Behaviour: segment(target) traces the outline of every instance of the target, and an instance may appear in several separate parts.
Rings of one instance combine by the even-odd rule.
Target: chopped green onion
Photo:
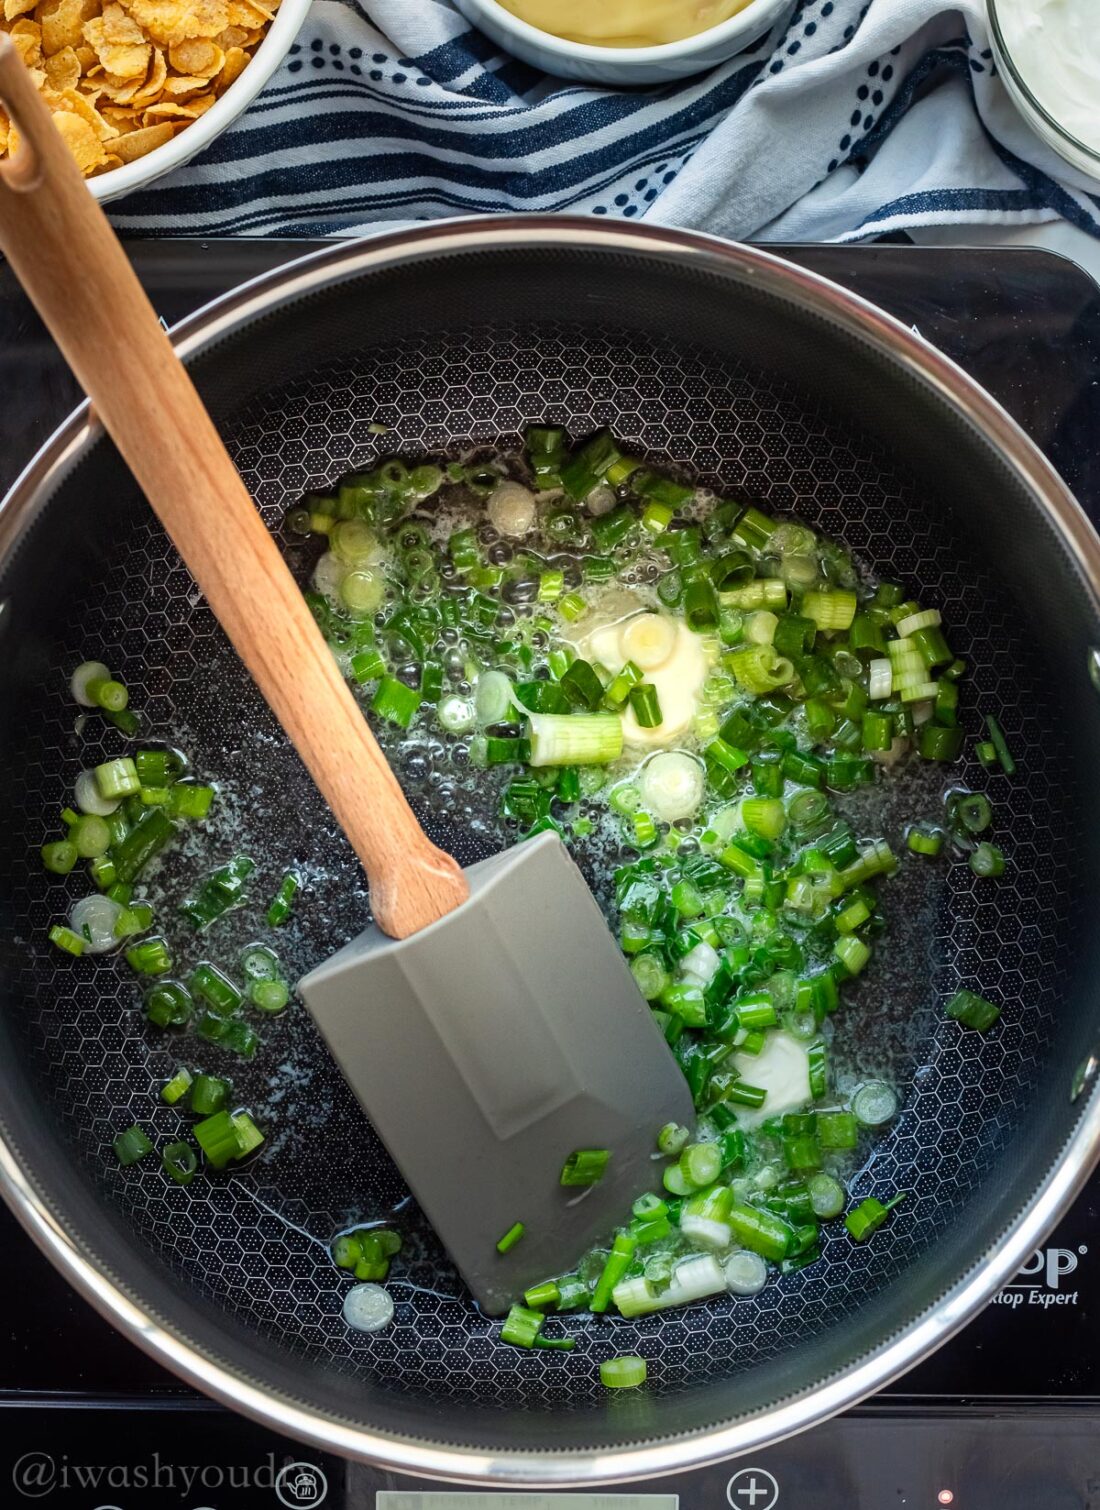
[[[945,1009],[947,1016],[967,1027],[982,1032],[988,1031],[997,1021],[1001,1014],[1001,1009],[991,1002],[973,992],[964,989],[957,992],[947,1004]]]
[[[513,1304],[502,1327],[500,1335],[502,1341],[518,1347],[533,1348],[539,1333],[545,1321],[543,1313]]]
[[[599,1365],[600,1382],[607,1388],[612,1389],[637,1388],[646,1382],[647,1366],[645,1359],[635,1355],[623,1355],[604,1360]]]
[[[153,1144],[141,1128],[135,1124],[114,1138],[113,1145],[114,1153],[120,1165],[126,1167],[138,1162],[153,1150]]]
[[[69,840],[61,840],[48,843],[41,848],[41,854],[44,867],[49,872],[59,875],[68,875],[74,868],[78,858],[77,846]]]
[[[218,1015],[229,1016],[239,1009],[243,1001],[243,993],[221,969],[209,962],[204,961],[194,968],[188,980],[188,985],[192,993],[208,1004]]]
[[[129,965],[139,974],[152,975],[165,974],[173,968],[173,961],[166,940],[158,935],[131,947],[125,951],[125,957]]]
[[[569,1155],[562,1168],[559,1183],[563,1186],[589,1186],[598,1182],[603,1176],[611,1157],[610,1149],[586,1149],[576,1151]]]
[[[145,996],[146,1019],[160,1028],[183,1027],[191,1018],[193,1011],[193,1001],[186,987],[177,982],[161,982],[151,988]]]
[[[175,1105],[180,1101],[192,1086],[192,1074],[184,1067],[180,1067],[161,1089],[160,1097],[167,1105]]]
[[[198,1158],[193,1148],[185,1142],[177,1141],[166,1146],[162,1154],[162,1168],[176,1184],[185,1185],[190,1183],[198,1167]]]
[[[390,675],[382,675],[370,706],[373,712],[401,728],[408,729],[422,701],[419,693]]]
[[[906,837],[907,846],[912,853],[930,857],[938,856],[942,852],[944,841],[944,834],[941,829],[925,824],[914,824],[908,831]]]
[[[134,761],[128,757],[122,757],[99,765],[94,768],[95,783],[101,797],[106,800],[111,800],[124,797],[139,791],[141,784]]]
[[[615,714],[554,715],[530,713],[529,718],[531,750],[529,764],[533,767],[571,765],[609,764],[621,756],[624,740],[621,720]]]
[[[639,726],[643,728],[655,728],[660,726],[663,716],[656,687],[651,684],[643,682],[630,688],[629,695],[630,706]]]
[[[857,1090],[851,1099],[851,1112],[860,1125],[870,1128],[881,1127],[891,1120],[897,1112],[898,1098],[893,1089],[882,1081],[867,1081]]]
[[[284,876],[266,914],[266,921],[270,927],[281,926],[288,918],[301,884],[299,876],[294,871],[288,871]]]
[[[525,1229],[523,1222],[515,1222],[496,1243],[496,1250],[502,1255],[506,1254],[524,1237]]]
[[[863,1242],[873,1235],[883,1224],[892,1210],[905,1199],[907,1193],[902,1192],[884,1204],[872,1197],[866,1198],[845,1217],[845,1227],[855,1242]]]
[[[189,1103],[191,1111],[200,1116],[208,1116],[223,1109],[227,1100],[230,1088],[227,1082],[222,1078],[203,1074],[198,1074],[190,1085]]]
[[[289,988],[282,980],[252,980],[249,985],[249,1000],[258,1010],[272,1014],[282,1011],[288,1004],[290,995]]]
[[[987,842],[981,842],[969,856],[969,865],[974,874],[981,878],[996,878],[1003,874],[1005,867],[1005,858],[1003,852],[997,847]]]

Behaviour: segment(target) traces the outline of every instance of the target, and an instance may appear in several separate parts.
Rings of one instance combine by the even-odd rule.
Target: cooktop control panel
[[[472,1490],[384,1473],[289,1442],[205,1403],[117,1404],[62,1410],[34,1404],[6,1413],[0,1445],[0,1503],[8,1510],[63,1507],[67,1510],[489,1510],[945,1510],[1100,1510],[1100,1431],[1095,1410],[1042,1404],[971,1407],[923,1400],[865,1407],[773,1448],[712,1467],[609,1490]]]

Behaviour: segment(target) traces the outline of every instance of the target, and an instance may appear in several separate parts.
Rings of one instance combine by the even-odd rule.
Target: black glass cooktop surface
[[[676,1502],[729,1510],[957,1505],[960,1510],[1100,1506],[1100,1179],[1096,1177],[1057,1232],[965,1331],[873,1403],[745,1465],[731,1464],[624,1491],[618,1510],[676,1510]],[[337,1463],[249,1426],[197,1397],[111,1329],[55,1274],[4,1208],[0,1210],[0,1504],[70,1505],[88,1510],[248,1510],[252,1506],[376,1506],[377,1510],[478,1510],[472,1499],[436,1505],[432,1486]],[[1058,467],[1094,522],[1100,523],[1100,290],[1076,265],[1042,252],[874,246],[785,248],[783,254],[886,308],[964,366],[1011,412]],[[78,399],[78,390],[6,268],[0,268],[0,493]],[[133,242],[128,250],[157,310],[169,325],[236,284],[316,248],[307,242]]]

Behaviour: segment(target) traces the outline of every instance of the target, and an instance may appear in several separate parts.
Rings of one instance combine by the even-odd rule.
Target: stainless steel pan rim
[[[182,1379],[258,1422],[322,1449],[392,1470],[459,1482],[581,1487],[669,1474],[744,1453],[811,1427],[884,1387],[950,1338],[1014,1275],[1080,1192],[1100,1154],[1100,1085],[1091,1075],[1077,1126],[1037,1191],[1019,1211],[1001,1242],[904,1329],[853,1367],[761,1414],[660,1442],[597,1453],[512,1451],[490,1452],[355,1428],[259,1388],[203,1354],[148,1313],[55,1219],[47,1195],[30,1182],[0,1117],[0,1192],[28,1233],[75,1289],[130,1340]],[[1040,502],[1087,583],[1095,603],[1100,603],[1100,542],[1061,479],[1018,425],[964,371],[892,317],[819,277],[765,252],[690,233],[640,226],[612,226],[575,218],[505,217],[489,220],[447,222],[322,251],[244,285],[181,323],[172,336],[185,360],[283,302],[347,277],[445,254],[544,246],[615,250],[679,259],[735,274],[868,341],[937,393],[996,445],[1003,460]],[[85,404],[49,440],[0,505],[0,554],[9,548],[26,510],[99,431]]]

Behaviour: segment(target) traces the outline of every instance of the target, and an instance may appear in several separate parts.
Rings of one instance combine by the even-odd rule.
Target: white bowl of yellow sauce
[[[654,84],[689,76],[723,63],[761,38],[777,21],[793,9],[794,0],[454,0],[461,12],[505,51],[540,70],[556,76],[617,85]]]

